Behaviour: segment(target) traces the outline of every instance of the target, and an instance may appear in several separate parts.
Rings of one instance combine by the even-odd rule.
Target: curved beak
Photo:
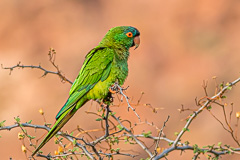
[[[134,41],[133,39],[135,47],[134,50],[138,48],[140,44],[140,36],[138,36],[134,37]]]

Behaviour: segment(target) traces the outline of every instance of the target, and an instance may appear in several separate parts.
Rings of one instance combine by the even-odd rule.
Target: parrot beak
[[[140,36],[136,36],[133,41],[134,41],[135,48],[134,49],[134,50],[138,48],[140,44]]]

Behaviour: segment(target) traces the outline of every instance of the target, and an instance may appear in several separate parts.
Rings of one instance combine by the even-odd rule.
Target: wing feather
[[[101,47],[102,48],[96,48],[91,51],[87,54],[86,58],[82,67],[79,74],[73,84],[70,91],[68,100],[58,113],[56,117],[57,120],[65,111],[74,106],[75,106],[78,101],[101,80],[102,81],[106,80],[111,70],[111,65],[113,60],[114,52],[113,50],[109,48],[105,48]]]

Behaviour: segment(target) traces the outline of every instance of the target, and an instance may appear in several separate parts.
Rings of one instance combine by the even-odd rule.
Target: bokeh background
[[[107,31],[112,27],[123,25],[130,25],[138,28],[141,33],[141,46],[136,50],[131,50],[131,55],[129,61],[129,76],[125,84],[130,87],[127,92],[128,95],[137,99],[142,91],[146,92],[140,103],[150,103],[153,107],[162,108],[157,114],[153,114],[151,110],[143,106],[139,106],[137,110],[140,116],[161,128],[164,121],[169,114],[170,118],[164,131],[168,138],[175,139],[174,132],[179,132],[183,127],[186,121],[180,121],[188,116],[189,112],[179,113],[178,109],[183,105],[187,108],[195,108],[195,97],[201,98],[204,94],[202,87],[203,80],[208,80],[208,86],[209,95],[213,95],[215,86],[212,76],[217,76],[218,83],[235,80],[239,75],[240,47],[239,43],[240,35],[240,1],[236,0],[187,0],[177,1],[141,0],[135,1],[123,0],[119,1],[89,0],[49,1],[44,0],[36,2],[30,1],[0,0],[0,62],[4,67],[16,65],[19,61],[26,65],[36,65],[40,64],[47,69],[54,70],[48,60],[48,53],[49,47],[53,47],[57,52],[56,62],[65,75],[73,81],[77,75],[87,52],[99,43]],[[62,83],[57,76],[51,75],[41,78],[42,72],[37,70],[27,69],[14,70],[10,76],[8,70],[0,69],[0,121],[7,120],[5,124],[10,125],[14,123],[14,117],[20,116],[23,123],[30,120],[35,124],[43,124],[43,117],[37,112],[40,108],[44,109],[47,121],[52,124],[55,120],[55,116],[66,100],[71,86],[67,83]],[[197,144],[201,146],[221,142],[237,147],[229,135],[213,118],[206,110],[192,124],[189,132],[183,136],[183,141],[187,140],[192,144]],[[21,129],[14,129],[10,131],[1,131],[0,146],[1,159],[26,159],[21,150],[21,142],[17,138],[17,134]],[[87,130],[99,128],[99,123],[95,122],[96,117],[83,112],[89,109],[90,103],[87,103],[72,119],[63,129],[70,130],[78,125]],[[227,103],[234,102],[234,113],[240,110],[239,104],[240,87],[238,86],[229,93]],[[179,150],[169,154],[169,159],[189,159],[193,155],[192,151],[188,151],[181,156]],[[127,112],[126,107],[112,109],[119,114],[136,121],[135,115],[131,112]],[[53,140],[42,149],[45,153],[55,151],[57,146],[53,147]],[[222,112],[220,107],[215,107],[212,111],[222,120]],[[134,147],[141,155],[135,159],[145,158],[148,156],[138,147]],[[139,133],[143,130],[155,130],[146,126],[138,129]],[[221,159],[236,159],[237,156],[225,157]],[[39,138],[45,131],[37,131]],[[235,117],[231,125],[236,123]],[[162,147],[168,147],[163,142]],[[102,131],[97,134],[102,136]],[[130,159],[120,157],[118,159]],[[150,146],[150,142],[145,143]]]

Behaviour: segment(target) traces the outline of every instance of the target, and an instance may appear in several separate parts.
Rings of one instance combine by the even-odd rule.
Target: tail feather
[[[48,141],[63,127],[69,120],[74,114],[76,111],[74,106],[72,109],[72,107],[67,110],[59,117],[54,125],[48,133],[46,137],[44,139],[39,145],[36,149],[32,154],[33,157]]]

